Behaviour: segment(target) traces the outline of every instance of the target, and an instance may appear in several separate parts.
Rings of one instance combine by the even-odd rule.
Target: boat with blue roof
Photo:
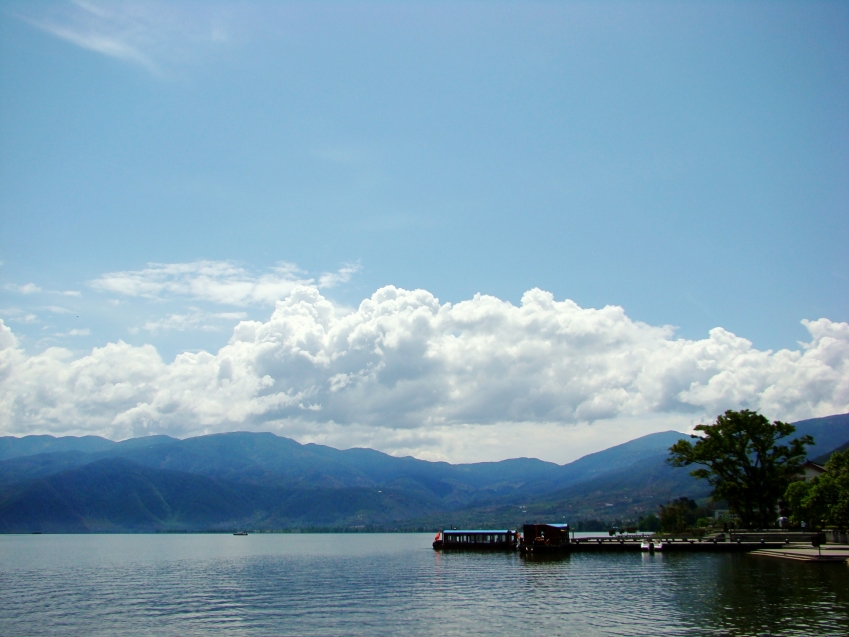
[[[465,550],[488,551],[515,551],[519,541],[519,535],[515,530],[503,529],[484,529],[468,530],[446,529],[437,533],[432,546],[436,550]]]

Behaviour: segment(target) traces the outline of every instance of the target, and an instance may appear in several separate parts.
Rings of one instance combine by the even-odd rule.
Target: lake
[[[532,562],[513,554],[437,553],[430,548],[433,534],[256,534],[243,537],[210,534],[164,535],[0,535],[0,632],[3,636],[76,635],[238,636],[269,635],[839,635],[849,635],[849,569],[844,565],[807,564],[746,555],[644,554],[577,554],[559,559]]]

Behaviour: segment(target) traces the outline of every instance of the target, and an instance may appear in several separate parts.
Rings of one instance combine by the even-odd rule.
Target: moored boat
[[[641,550],[650,552],[661,551],[663,550],[664,545],[662,541],[656,543],[652,540],[643,540],[640,546]]]
[[[523,532],[519,548],[520,552],[524,554],[540,554],[565,553],[571,551],[570,529],[568,524],[526,524],[523,528]]]
[[[446,529],[437,534],[432,545],[435,550],[459,550],[510,551],[515,550],[518,540],[518,535],[516,531],[507,529],[489,530],[485,529],[469,530]]]

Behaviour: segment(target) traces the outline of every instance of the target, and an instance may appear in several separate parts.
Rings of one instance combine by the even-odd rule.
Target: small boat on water
[[[659,541],[657,544],[652,540],[645,540],[641,542],[640,548],[643,551],[653,552],[658,551],[662,551],[664,547],[663,541]]]
[[[513,530],[504,529],[492,530],[465,530],[447,529],[437,533],[432,545],[435,550],[468,550],[491,551],[515,551],[518,541],[518,533]]]
[[[245,531],[238,531],[233,533],[234,536],[247,536],[249,532]]]
[[[525,524],[523,528],[523,532],[519,547],[520,552],[525,555],[540,554],[566,553],[571,550],[570,529],[569,524]]]

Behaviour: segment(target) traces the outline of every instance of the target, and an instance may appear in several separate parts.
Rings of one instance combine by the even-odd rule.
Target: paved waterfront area
[[[779,548],[769,548],[752,551],[751,555],[788,559],[809,562],[834,563],[846,563],[849,558],[849,544],[824,544],[818,549],[810,544],[792,543]]]

